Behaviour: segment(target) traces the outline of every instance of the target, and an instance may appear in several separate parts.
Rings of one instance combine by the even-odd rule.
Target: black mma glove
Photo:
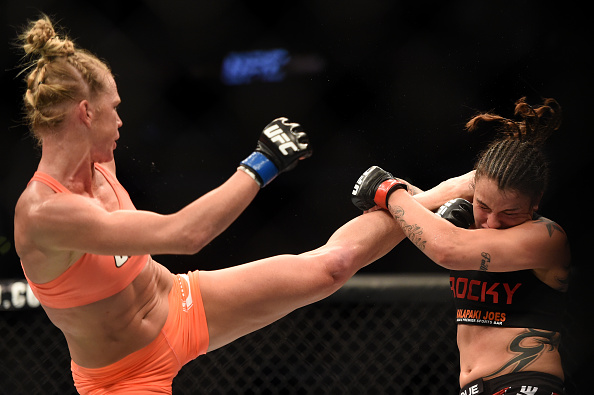
[[[439,216],[447,220],[456,226],[467,229],[474,224],[473,207],[471,202],[461,198],[457,198],[449,201],[440,207],[436,213]]]
[[[386,210],[388,199],[391,193],[398,189],[402,189],[409,190],[406,183],[395,178],[388,172],[377,166],[372,166],[361,175],[354,187],[351,198],[354,205],[358,208],[364,211],[368,210],[377,205]]]
[[[312,155],[312,151],[309,145],[309,140],[307,135],[298,123],[290,123],[287,118],[282,117],[274,120],[266,126],[261,134],[256,148],[253,153],[240,163],[239,168],[251,176],[262,188],[267,185],[280,173],[293,169],[297,165],[298,160],[307,158]]]

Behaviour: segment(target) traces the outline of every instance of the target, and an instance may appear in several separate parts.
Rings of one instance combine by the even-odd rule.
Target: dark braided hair
[[[475,131],[494,126],[502,135],[490,144],[480,155],[475,167],[475,181],[484,176],[496,181],[500,190],[514,190],[529,197],[534,205],[538,203],[548,184],[549,178],[549,165],[541,148],[552,132],[559,128],[561,121],[561,109],[558,103],[552,98],[544,99],[543,104],[534,107],[527,104],[525,97],[518,100],[515,104],[514,116],[519,120],[512,120],[490,113],[486,113],[475,116],[466,125],[467,131]]]

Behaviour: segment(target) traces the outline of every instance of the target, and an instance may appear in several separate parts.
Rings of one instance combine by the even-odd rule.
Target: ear
[[[94,114],[89,102],[87,100],[83,100],[78,104],[77,108],[77,112],[79,120],[88,127],[90,127]]]
[[[543,192],[541,192],[539,196],[533,204],[533,211],[537,211],[539,207],[539,205],[543,195]]]

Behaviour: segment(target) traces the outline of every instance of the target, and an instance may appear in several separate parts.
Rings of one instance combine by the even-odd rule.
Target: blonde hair
[[[40,129],[52,129],[60,125],[65,118],[69,105],[86,98],[92,98],[97,94],[105,89],[106,75],[112,75],[108,65],[89,52],[75,47],[73,41],[66,37],[61,38],[57,34],[51,21],[46,15],[42,15],[37,21],[30,22],[28,28],[19,38],[25,53],[31,57],[33,70],[28,73],[25,79],[27,89],[23,97],[26,121],[34,135],[41,141]]]

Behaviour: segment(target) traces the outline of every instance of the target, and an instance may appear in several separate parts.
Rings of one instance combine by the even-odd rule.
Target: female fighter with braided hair
[[[417,204],[406,191],[407,186],[378,167],[372,167],[361,176],[352,197],[355,205],[365,211],[376,204],[389,211],[408,238],[434,262],[450,270],[451,289],[456,303],[461,372],[460,376],[461,394],[564,394],[564,377],[559,350],[559,343],[565,292],[568,286],[570,252],[566,235],[558,224],[536,213],[548,182],[549,170],[541,145],[560,124],[561,109],[554,99],[545,99],[542,105],[531,107],[523,98],[516,103],[515,114],[520,120],[514,121],[489,113],[479,115],[468,121],[467,128],[472,131],[494,126],[503,132],[480,156],[476,164],[473,193],[449,202],[440,208],[437,215]]]
[[[262,132],[254,152],[242,161],[237,171],[223,184],[174,213],[166,215],[136,209],[126,191],[117,179],[113,153],[122,123],[117,111],[120,99],[112,73],[106,64],[90,53],[74,46],[69,39],[56,35],[51,20],[44,16],[31,24],[23,37],[25,51],[37,60],[26,79],[25,107],[31,130],[40,142],[42,155],[36,172],[17,202],[15,213],[15,244],[27,280],[51,321],[64,333],[72,359],[71,368],[76,388],[81,393],[171,393],[173,379],[184,364],[204,353],[214,350],[271,323],[296,309],[332,294],[362,267],[383,256],[405,237],[388,214],[380,211],[355,218],[336,231],[323,247],[298,255],[282,255],[216,271],[196,271],[175,275],[151,258],[151,254],[194,254],[227,228],[257,195],[258,191],[280,173],[293,168],[299,160],[312,155],[307,138],[298,125],[283,118],[275,119]],[[443,183],[414,197],[425,206],[433,210],[468,189],[467,175]]]

